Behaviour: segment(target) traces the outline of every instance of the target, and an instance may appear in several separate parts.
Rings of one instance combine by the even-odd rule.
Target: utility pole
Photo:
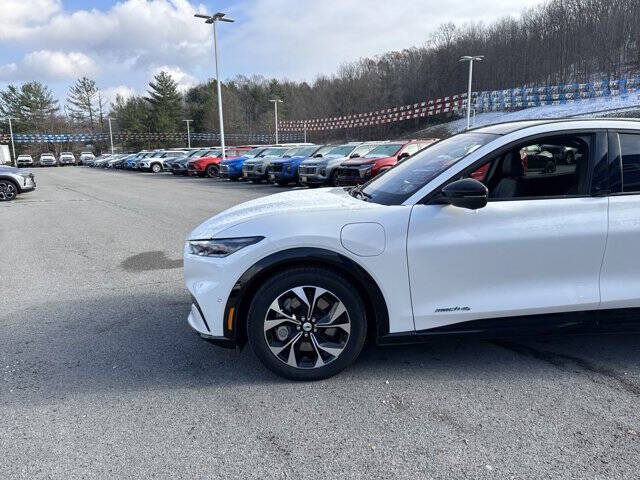
[[[187,125],[188,146],[189,150],[191,148],[190,135],[190,131],[189,124],[194,120],[183,120]]]
[[[282,103],[282,100],[278,99],[270,99],[272,100],[268,100],[274,104],[275,120],[275,144],[279,144],[278,137],[278,103]]]
[[[473,64],[474,61],[481,62],[484,58],[483,54],[479,56],[464,56],[460,58],[459,62],[469,62],[469,75],[468,82],[467,105],[467,131],[471,126],[471,102],[472,86]]]
[[[15,147],[13,134],[12,123],[12,117],[8,117],[9,126],[11,141],[13,156],[13,162],[15,167],[17,167],[17,158],[15,152]]]

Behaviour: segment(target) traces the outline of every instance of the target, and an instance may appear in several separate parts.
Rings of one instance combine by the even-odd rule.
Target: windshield
[[[263,149],[255,149],[251,151],[245,152],[243,155],[243,157],[249,158],[253,158],[259,155],[267,149],[261,148]]]
[[[280,156],[284,154],[287,150],[286,148],[278,147],[274,148],[269,148],[265,150],[258,155],[256,156],[259,158],[270,156]]]
[[[186,155],[187,158],[198,157],[199,157],[203,156],[206,152],[206,150],[196,150]]]
[[[354,150],[355,146],[353,145],[342,145],[344,146],[335,147],[330,149],[325,155],[326,156],[333,156],[340,157],[347,156]]]
[[[405,201],[417,191],[450,167],[477,149],[495,139],[498,135],[483,133],[463,133],[439,142],[416,154],[370,182],[362,189],[367,199],[373,202],[388,205],[398,205]]]
[[[363,157],[365,158],[376,158],[389,157],[394,155],[401,149],[404,144],[398,143],[396,144],[388,144],[380,145],[375,148]]]
[[[358,147],[349,155],[352,157],[361,157],[365,155],[371,151],[378,146],[380,145],[378,144],[366,144]]]
[[[291,153],[287,152],[290,156],[306,157],[310,156],[315,153],[318,149],[318,147],[316,146],[311,146],[307,147],[304,147],[296,149]]]

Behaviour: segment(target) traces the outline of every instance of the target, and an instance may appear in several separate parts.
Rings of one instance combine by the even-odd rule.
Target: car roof
[[[521,121],[503,122],[476,128],[469,130],[469,132],[487,133],[500,135],[504,135],[530,127],[541,125],[547,125],[574,122],[582,123],[599,122],[603,121],[616,123],[617,122],[630,122],[637,123],[640,129],[640,119],[634,118],[574,118],[566,118],[564,119],[536,119]]]

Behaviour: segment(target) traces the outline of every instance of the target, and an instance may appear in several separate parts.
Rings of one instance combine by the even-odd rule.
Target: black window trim
[[[566,199],[599,197],[602,196],[602,188],[599,192],[594,192],[594,174],[596,163],[596,153],[602,162],[602,155],[608,160],[608,139],[607,134],[609,129],[605,128],[595,128],[593,129],[575,129],[546,132],[520,138],[498,148],[479,159],[459,173],[448,179],[429,193],[415,204],[432,204],[431,201],[438,197],[442,188],[456,180],[467,172],[472,172],[483,164],[491,157],[496,157],[502,155],[515,146],[524,142],[540,138],[569,136],[572,135],[590,135],[594,136],[593,155],[590,151],[590,162],[589,173],[590,177],[589,194],[579,195],[523,197],[501,199],[489,199],[488,203],[510,201]]]
[[[620,181],[620,191],[610,192],[608,196],[613,197],[635,195],[640,195],[640,190],[625,192],[624,189],[624,183],[623,162],[622,158],[623,154],[621,144],[620,135],[625,134],[636,135],[640,136],[640,130],[628,129],[609,129],[609,142],[611,142],[611,135],[615,136],[616,155],[610,155],[609,162],[609,169],[610,167],[609,177],[616,175],[618,180]],[[617,158],[618,165],[613,165]]]

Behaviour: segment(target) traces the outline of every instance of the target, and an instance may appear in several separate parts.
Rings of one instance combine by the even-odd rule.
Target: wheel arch
[[[389,318],[387,305],[379,286],[367,271],[355,261],[337,252],[320,248],[301,247],[285,250],[272,254],[260,260],[243,273],[239,280],[235,284],[227,300],[224,316],[224,336],[234,340],[237,345],[243,345],[247,339],[246,327],[248,310],[254,293],[267,278],[284,270],[297,267],[323,267],[337,271],[355,286],[365,305],[365,312],[370,340],[375,340],[379,337],[389,332]]]

